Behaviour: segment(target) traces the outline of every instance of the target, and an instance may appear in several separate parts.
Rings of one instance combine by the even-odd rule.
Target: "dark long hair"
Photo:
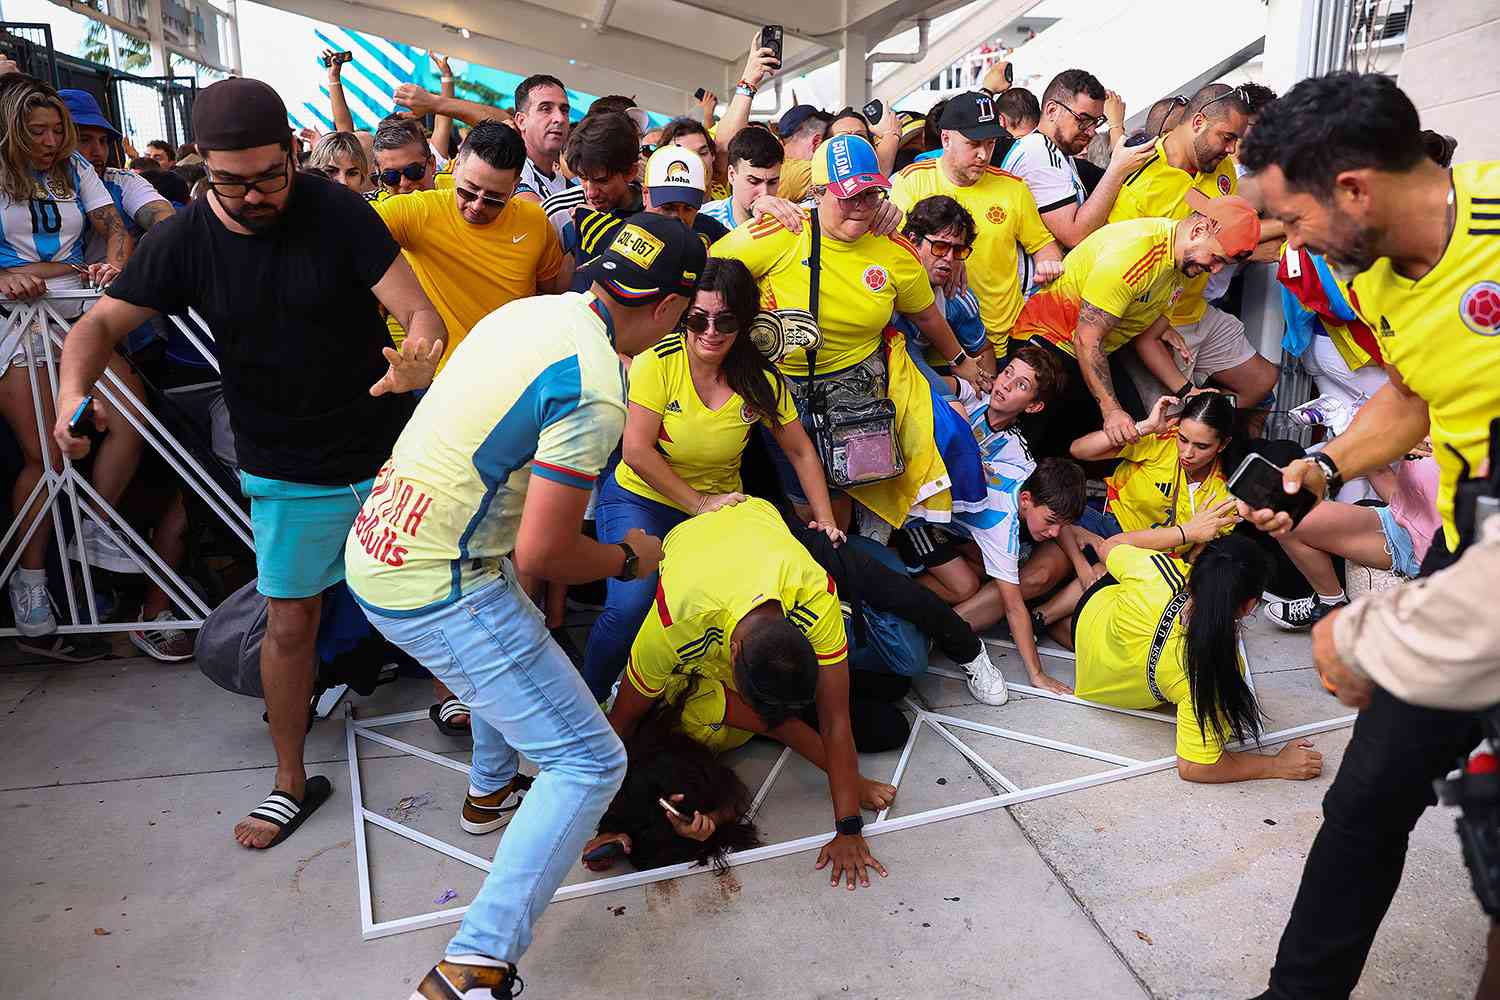
[[[760,845],[757,829],[747,818],[752,794],[731,768],[720,762],[708,748],[681,731],[681,704],[693,692],[690,687],[681,698],[655,705],[627,745],[628,767],[624,783],[600,821],[599,831],[629,834],[633,846],[628,860],[640,871],[688,861],[714,866],[716,873],[727,870],[726,854]],[[713,837],[701,842],[677,836],[657,800],[680,793],[685,796],[677,808],[690,817],[694,810],[708,814],[728,808],[738,818],[732,823],[718,823]]]
[[[1230,442],[1218,455],[1221,465],[1232,469],[1238,464],[1238,459],[1243,458],[1242,449],[1236,447],[1234,435],[1236,408],[1225,394],[1215,391],[1210,391],[1197,394],[1188,399],[1180,416],[1180,422],[1191,419],[1204,424],[1217,434],[1221,443]]]
[[[1209,541],[1199,556],[1187,581],[1191,602],[1186,624],[1186,669],[1197,722],[1205,739],[1210,727],[1221,741],[1232,739],[1260,741],[1262,713],[1239,668],[1237,629],[1240,610],[1248,601],[1261,595],[1269,579],[1270,563],[1252,540],[1232,534]]]
[[[733,259],[709,257],[696,291],[717,293],[723,299],[726,309],[738,319],[738,333],[721,366],[727,383],[745,402],[758,418],[775,421],[779,404],[787,390],[784,378],[753,343],[748,333],[752,322],[760,309],[760,293],[753,276],[743,263]]]

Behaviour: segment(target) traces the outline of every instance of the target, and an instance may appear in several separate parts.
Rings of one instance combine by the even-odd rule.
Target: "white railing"
[[[0,580],[8,579],[18,564],[22,551],[49,516],[52,523],[52,543],[60,556],[66,601],[65,615],[56,632],[66,634],[132,631],[143,627],[139,622],[101,623],[98,618],[93,572],[81,534],[86,519],[132,559],[144,574],[165,593],[179,615],[175,620],[152,623],[153,628],[197,629],[212,610],[178,572],[167,565],[153,549],[97,491],[65,455],[57,469],[50,460],[52,424],[45,419],[44,393],[56,412],[59,358],[70,323],[60,315],[53,303],[84,301],[90,305],[102,294],[97,290],[53,291],[33,302],[8,301],[9,316],[0,321],[0,341],[16,331],[26,357],[38,442],[43,459],[43,476],[16,512],[17,517],[0,540],[0,558],[15,544],[14,550],[0,569]],[[250,517],[117,374],[108,369],[94,387],[95,397],[109,403],[113,419],[127,421],[179,476],[185,488],[191,489],[235,537],[253,551]],[[175,316],[170,320],[218,371],[206,324],[195,314],[191,315],[199,330]],[[64,517],[70,517],[82,574],[83,602],[79,601],[64,540]],[[29,527],[22,533],[22,511],[33,512]],[[20,634],[15,628],[0,628],[0,637]],[[39,514],[32,509],[42,495],[46,495]]]

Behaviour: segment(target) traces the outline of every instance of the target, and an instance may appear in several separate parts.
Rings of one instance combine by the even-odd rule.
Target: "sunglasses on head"
[[[1233,98],[1247,108],[1252,108],[1253,104],[1248,90],[1244,87],[1240,86],[1208,101],[1200,109],[1198,113],[1203,114],[1215,103]],[[1184,104],[1188,103],[1184,99]]]
[[[403,175],[407,180],[418,181],[425,176],[427,168],[427,161],[417,161],[396,169],[385,169],[380,171],[379,177],[385,185],[393,187],[398,186]]]
[[[941,258],[953,253],[957,260],[965,260],[971,255],[973,248],[971,244],[962,244],[927,236],[922,239],[928,243],[934,256]]]
[[[711,314],[703,310],[693,309],[684,314],[683,325],[687,330],[699,334],[706,332],[711,325],[719,334],[737,334],[740,322],[735,314],[727,311]]]

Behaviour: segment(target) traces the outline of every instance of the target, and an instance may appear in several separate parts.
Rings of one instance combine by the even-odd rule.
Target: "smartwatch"
[[[1324,452],[1320,451],[1311,454],[1307,457],[1322,469],[1325,480],[1325,490],[1322,499],[1326,500],[1337,494],[1344,484],[1341,473],[1333,459]]]
[[[864,824],[863,815],[856,814],[851,816],[838,819],[835,828],[837,833],[841,835],[851,835],[856,836],[861,834]]]
[[[962,348],[949,362],[950,367],[956,368],[971,357],[966,350]]]
[[[637,578],[638,568],[638,557],[629,545],[622,542],[616,544],[624,551],[625,557],[621,572],[614,577],[618,580],[624,582],[631,582]]]

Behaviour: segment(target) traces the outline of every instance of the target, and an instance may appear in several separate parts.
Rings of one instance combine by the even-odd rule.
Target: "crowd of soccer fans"
[[[303,743],[331,633],[356,633],[435,685],[432,723],[475,748],[460,824],[473,835],[505,828],[491,876],[418,996],[507,995],[536,917],[570,866],[711,861],[757,841],[746,790],[720,756],[759,735],[782,742],[828,773],[836,831],[818,864],[850,889],[885,871],[861,834],[863,811],[888,807],[896,789],[859,773],[857,754],[901,746],[910,731],[899,704],[935,649],[961,670],[976,701],[1002,706],[1010,690],[984,639],[1013,643],[1031,687],[1126,708],[1176,707],[1178,774],[1193,782],[1318,776],[1322,757],[1305,741],[1255,753],[1262,721],[1237,638],[1258,605],[1283,628],[1309,630],[1348,601],[1338,561],[1414,578],[1450,511],[1453,478],[1436,441],[1344,483],[1293,530],[1273,537],[1241,519],[1226,481],[1246,454],[1298,462],[1304,446],[1263,436],[1280,374],[1245,333],[1237,274],[1275,261],[1287,318],[1287,344],[1346,418],[1386,390],[1387,321],[1364,311],[1331,244],[1297,237],[1300,222],[1235,155],[1280,104],[1264,86],[1211,84],[1152,107],[1145,131],[1127,135],[1125,104],[1089,71],[1069,68],[1034,95],[997,75],[921,114],[795,106],[771,122],[752,118],[754,96],[778,71],[775,51],[756,47],[729,102],[663,122],[620,95],[583,108],[559,78],[528,76],[504,110],[457,97],[453,72],[440,56],[441,94],[404,84],[374,133],[356,130],[331,60],[332,132],[292,134],[282,100],[266,82],[230,78],[198,93],[192,146],[134,151],[92,97],[14,73],[0,77],[0,294],[17,302],[98,286],[102,297],[57,300],[66,324],[57,397],[32,405],[49,352],[44,325],[5,325],[0,374],[16,557],[6,588],[23,644],[58,660],[102,656],[98,640],[58,633],[55,594],[76,559],[108,572],[96,613],[139,623],[130,640],[159,661],[194,655],[173,603],[117,534],[92,521],[58,547],[42,484],[67,455],[171,568],[199,575],[236,557],[204,511],[144,449],[136,421],[93,392],[106,368],[162,418],[248,503],[254,565],[213,574],[218,598],[250,578],[265,610],[258,665],[278,764],[274,788],[233,829],[245,848],[268,849],[289,838],[332,788],[303,767]],[[563,628],[570,605],[599,610],[581,649]],[[1077,656],[1072,686],[1047,671],[1048,644]],[[169,318],[193,317],[211,358]]]

